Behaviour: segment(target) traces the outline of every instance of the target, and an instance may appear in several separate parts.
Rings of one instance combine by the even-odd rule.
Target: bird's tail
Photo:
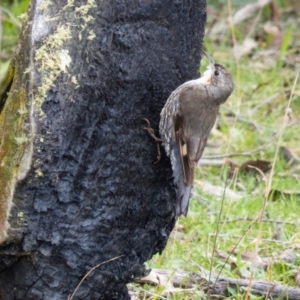
[[[189,186],[185,184],[183,180],[179,180],[181,181],[177,183],[177,192],[176,211],[176,216],[178,217],[181,215],[187,216],[189,206],[189,202],[191,191],[192,186]]]
[[[176,215],[178,218],[181,214],[182,215],[186,216],[188,212],[189,202],[192,185],[186,185],[184,181],[184,176],[180,158],[180,152],[178,147],[176,144],[171,147],[170,156],[172,165],[174,180],[174,182],[176,186],[177,191],[176,210]]]

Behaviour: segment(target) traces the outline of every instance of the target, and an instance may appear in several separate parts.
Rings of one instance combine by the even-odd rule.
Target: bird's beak
[[[212,58],[207,52],[203,51],[203,53],[207,58],[209,60],[210,66],[211,75],[209,79],[208,80],[209,84],[212,80],[212,78],[211,78],[215,68],[214,64],[215,64],[214,60]]]
[[[210,65],[213,71],[214,68],[214,65],[215,63],[211,56],[207,53],[208,52],[203,51],[204,55],[206,56],[209,61]]]

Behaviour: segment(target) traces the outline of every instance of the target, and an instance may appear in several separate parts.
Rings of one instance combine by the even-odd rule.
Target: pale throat
[[[207,84],[205,85],[211,84],[212,80],[212,76],[214,69],[211,65],[209,65],[203,74],[199,79],[196,79],[197,83],[198,83]]]

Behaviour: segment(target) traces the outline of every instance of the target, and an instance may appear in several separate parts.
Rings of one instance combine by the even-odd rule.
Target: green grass
[[[19,36],[21,28],[22,21],[20,16],[25,12],[28,6],[29,0],[15,0],[11,1],[5,0],[1,1],[0,8],[1,12],[0,27],[1,28],[0,33],[0,41],[1,39],[0,48],[0,74],[4,72],[8,66],[9,60],[15,50]]]
[[[250,53],[237,60],[233,57],[232,48],[235,43],[242,44],[249,29],[249,20],[241,23],[217,36],[205,37],[205,48],[215,60],[227,66],[232,72],[236,85],[234,93],[221,109],[218,124],[218,130],[212,133],[209,142],[220,147],[206,149],[204,156],[249,151],[271,141],[266,148],[249,156],[238,156],[229,158],[239,165],[250,159],[262,159],[274,164],[274,174],[270,179],[270,171],[263,176],[259,174],[240,174],[232,179],[229,188],[241,194],[241,200],[232,200],[228,196],[221,200],[210,194],[204,194],[196,184],[194,189],[197,195],[191,200],[188,218],[180,218],[178,224],[184,232],[179,238],[171,234],[167,247],[161,255],[157,255],[146,264],[150,268],[184,270],[191,273],[199,271],[193,262],[208,270],[210,269],[216,231],[219,225],[216,249],[230,254],[234,248],[239,255],[231,255],[237,259],[237,269],[244,274],[250,274],[245,262],[239,256],[246,251],[256,252],[260,257],[270,257],[270,266],[266,269],[253,269],[253,279],[277,282],[295,287],[295,272],[300,263],[298,258],[291,264],[283,262],[276,263],[276,260],[286,248],[294,248],[297,257],[297,246],[300,241],[299,219],[300,203],[299,195],[282,193],[268,199],[264,213],[264,221],[251,223],[248,219],[254,220],[263,210],[267,185],[270,180],[270,189],[282,191],[300,191],[300,171],[293,171],[281,155],[275,156],[277,147],[284,146],[295,151],[299,156],[299,124],[284,129],[281,137],[271,138],[281,130],[285,113],[294,81],[297,75],[297,67],[287,61],[295,58],[295,46],[292,41],[297,38],[298,32],[292,29],[299,25],[299,20],[291,25],[279,19],[282,30],[282,42],[272,54],[264,56],[264,52],[270,49],[274,37],[266,34],[267,43],[258,38],[257,45]],[[197,172],[197,179],[224,188],[228,166],[225,163],[222,167],[204,166]],[[239,278],[237,274],[224,259],[214,256],[212,264],[213,273],[222,272],[223,276]],[[295,123],[299,120],[300,106],[299,80],[291,100],[291,119],[288,124]],[[152,297],[146,292],[139,292],[147,299],[159,299],[164,293],[163,287],[143,287],[160,296]],[[196,292],[191,294],[181,292],[174,296],[169,295],[167,299],[198,299],[202,298]],[[260,31],[270,13],[270,7],[264,7],[256,27]],[[245,294],[231,289],[232,296],[226,299],[264,299],[250,294],[248,298]],[[279,219],[290,224],[282,224],[282,240],[275,239],[279,226],[274,222]],[[290,6],[287,2],[276,1],[280,13],[284,14],[284,10]],[[227,4],[218,11],[221,17],[228,18]],[[252,110],[274,95],[274,99],[254,110]],[[219,215],[223,200],[223,209],[220,217]],[[257,35],[254,28],[253,39]],[[239,8],[233,6],[233,12]],[[253,122],[259,127],[253,127]],[[233,33],[236,41],[231,37]]]

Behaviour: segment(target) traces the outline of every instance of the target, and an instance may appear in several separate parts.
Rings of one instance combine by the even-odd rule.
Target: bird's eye
[[[219,71],[216,70],[214,73],[216,77],[217,76],[219,75]]]

